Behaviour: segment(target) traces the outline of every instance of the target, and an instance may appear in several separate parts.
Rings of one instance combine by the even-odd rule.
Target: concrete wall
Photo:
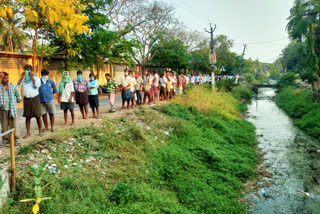
[[[10,193],[9,178],[8,170],[6,166],[5,168],[0,171],[0,174],[1,180],[0,184],[3,184],[0,187],[0,211],[1,209],[1,208],[6,202],[8,198],[8,194]]]
[[[0,52],[0,72],[5,72],[9,73],[10,82],[13,84],[17,83],[22,72],[24,72],[23,67],[26,63],[32,65],[32,54],[21,54],[4,52]],[[54,58],[45,58],[43,62],[43,68],[48,69],[50,72],[49,78],[54,80],[56,82],[57,86],[61,80],[62,76],[62,72],[65,66],[65,59],[59,58]],[[106,84],[105,74],[110,72],[114,79],[119,83],[120,79],[123,74],[124,69],[129,67],[124,64],[110,65],[106,64],[99,70],[99,84],[102,85]],[[83,75],[88,81],[90,72],[90,70],[83,70]],[[75,79],[77,70],[71,70],[70,73],[71,79]],[[140,67],[137,65],[133,68],[128,68],[137,71],[136,70],[140,71]],[[97,75],[97,71],[95,69],[93,73]],[[36,75],[40,78],[40,73]]]

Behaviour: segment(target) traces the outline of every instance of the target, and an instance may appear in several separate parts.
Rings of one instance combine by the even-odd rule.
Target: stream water
[[[293,125],[292,121],[282,110],[278,108],[273,98],[275,97],[275,90],[270,88],[260,88],[258,94],[253,101],[248,110],[248,120],[255,125],[258,143],[257,150],[264,155],[262,165],[271,176],[271,178],[264,177],[259,183],[263,186],[263,182],[273,181],[271,185],[260,189],[245,196],[249,203],[247,203],[247,212],[260,214],[287,213],[320,213],[320,188],[319,184],[320,152],[318,144]]]

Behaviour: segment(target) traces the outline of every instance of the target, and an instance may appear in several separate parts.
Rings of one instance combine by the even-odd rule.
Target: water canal
[[[285,213],[320,213],[320,202],[319,169],[320,149],[318,144],[293,125],[292,121],[282,110],[278,108],[273,98],[275,97],[275,90],[270,88],[260,88],[258,94],[254,99],[248,110],[248,120],[255,125],[258,138],[257,150],[264,155],[262,165],[271,176],[263,178],[259,183],[261,188],[244,196],[250,202],[247,203],[248,213],[264,214]],[[272,182],[272,184],[263,188],[263,183]]]

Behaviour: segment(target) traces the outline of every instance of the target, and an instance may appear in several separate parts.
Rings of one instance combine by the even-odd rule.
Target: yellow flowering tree
[[[32,29],[32,40],[33,66],[36,70],[37,67],[35,63],[37,58],[37,51],[36,46],[38,38],[38,34],[41,29],[49,29],[51,30],[60,37],[64,39],[66,43],[71,43],[72,37],[74,34],[78,34],[84,32],[88,32],[88,27],[85,23],[88,21],[88,17],[82,14],[82,12],[86,7],[81,0],[0,0],[0,18],[10,18],[14,16],[21,17],[24,19],[25,26]]]

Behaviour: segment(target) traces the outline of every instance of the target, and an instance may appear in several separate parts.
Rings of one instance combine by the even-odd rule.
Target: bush
[[[247,102],[251,100],[253,95],[254,95],[254,92],[249,88],[245,86],[241,85],[238,86],[233,88],[232,90],[232,94],[237,100],[241,101],[245,101]]]
[[[216,82],[216,86],[219,91],[231,92],[233,88],[237,86],[238,84],[235,83],[235,79],[227,79],[225,80],[221,80]]]
[[[297,79],[294,73],[287,72],[289,73],[284,74],[280,79],[278,83],[278,87],[294,86],[295,84],[296,79]]]
[[[181,105],[182,106],[190,108],[194,108],[198,111],[203,113],[215,111],[234,119],[239,119],[239,114],[238,109],[240,102],[235,99],[230,93],[218,92],[217,90],[207,89],[201,86],[198,86],[188,91],[183,95],[175,98],[172,103]]]
[[[304,91],[300,89],[288,88],[282,88],[277,95],[277,102],[280,108],[282,108],[288,115],[294,119],[294,123],[308,134],[320,140],[320,105],[318,101],[313,101],[312,92],[310,91]]]

